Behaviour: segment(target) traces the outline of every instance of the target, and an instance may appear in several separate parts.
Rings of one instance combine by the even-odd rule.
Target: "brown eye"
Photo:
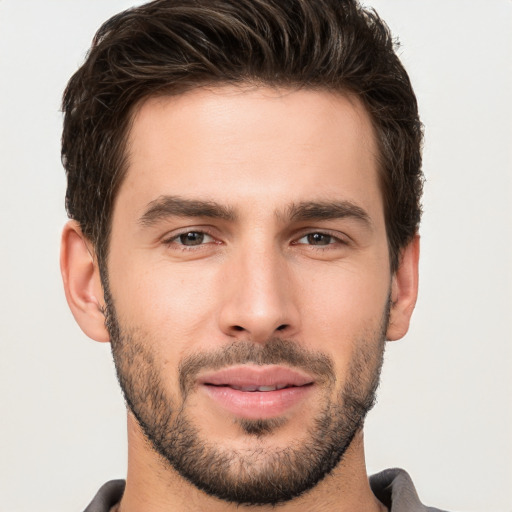
[[[204,234],[206,233],[192,231],[192,232],[183,233],[177,237],[177,241],[182,245],[189,246],[195,246],[200,245],[205,242],[205,238],[209,235]]]
[[[334,237],[330,235],[322,233],[310,233],[298,241],[300,242],[305,239],[306,243],[310,245],[319,246],[325,246],[330,244],[334,242]]]

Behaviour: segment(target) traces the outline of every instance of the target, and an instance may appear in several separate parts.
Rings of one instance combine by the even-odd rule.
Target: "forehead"
[[[136,109],[128,139],[128,171],[117,199],[129,198],[133,208],[140,208],[164,194],[219,201],[241,207],[265,202],[275,209],[287,202],[323,199],[358,199],[366,209],[381,205],[377,174],[376,142],[370,118],[364,107],[356,97],[326,91],[278,89],[266,87],[242,87],[223,86],[197,89],[178,96],[149,98]]]

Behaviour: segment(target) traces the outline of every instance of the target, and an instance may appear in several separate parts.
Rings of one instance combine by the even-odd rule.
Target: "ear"
[[[397,270],[392,278],[391,293],[391,302],[390,319],[386,338],[390,341],[397,340],[403,337],[408,331],[410,319],[416,303],[418,291],[418,269],[420,246],[420,242],[419,235],[415,235],[413,239],[402,251],[400,257],[399,265]]]
[[[60,264],[66,298],[69,306],[75,319],[84,333],[95,341],[109,342],[109,335],[105,325],[105,319],[103,311],[104,305],[104,298],[99,269],[92,244],[85,237],[76,221],[69,221],[65,226],[62,234]]]

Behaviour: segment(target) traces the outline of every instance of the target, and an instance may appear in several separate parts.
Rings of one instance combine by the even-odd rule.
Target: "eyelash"
[[[196,245],[186,245],[183,243],[179,243],[180,237],[185,236],[189,234],[196,234],[203,235],[209,237],[215,242],[215,237],[206,230],[204,229],[188,229],[176,234],[174,234],[170,237],[163,239],[162,242],[167,247],[175,246],[176,250],[187,251],[193,250],[197,250],[202,247],[204,247],[207,243],[211,243],[213,242],[200,243]]]
[[[328,231],[311,231],[307,232],[293,242],[291,243],[294,245],[302,245],[307,246],[312,249],[319,251],[331,250],[336,246],[342,245],[345,246],[349,243],[347,239],[339,234],[334,234]],[[300,240],[314,235],[319,235],[330,238],[331,240],[330,242],[324,245],[315,245],[311,243],[300,243]]]
[[[170,247],[174,246],[175,250],[188,251],[194,250],[196,251],[213,242],[214,243],[219,244],[220,242],[216,240],[214,236],[205,229],[188,229],[162,240],[162,242],[165,246]],[[299,246],[306,246],[318,251],[324,251],[334,248],[331,246],[342,245],[348,245],[349,243],[347,239],[338,235],[335,235],[327,231],[321,231],[313,231],[303,232],[304,234],[292,242],[292,245]],[[179,242],[180,237],[184,236],[190,234],[203,235],[212,239],[212,241],[205,242],[201,241],[198,245],[187,245]],[[324,245],[317,245],[310,243],[300,243],[300,240],[315,235],[331,238],[330,242]]]

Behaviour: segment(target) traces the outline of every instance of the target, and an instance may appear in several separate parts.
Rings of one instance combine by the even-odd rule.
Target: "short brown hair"
[[[422,126],[418,116],[416,99],[407,74],[395,52],[395,45],[388,28],[373,10],[365,10],[354,0],[157,0],[113,16],[98,30],[84,64],[70,79],[63,98],[64,124],[62,140],[62,159],[67,175],[66,207],[70,217],[78,221],[84,234],[93,242],[100,265],[106,263],[114,198],[126,172],[125,146],[134,107],[145,98],[162,94],[175,95],[203,85],[253,83],[284,87],[320,89],[354,93],[366,107],[371,117],[378,141],[380,182],[384,201],[386,226],[392,271],[398,267],[400,251],[417,232],[421,214],[420,202],[423,182],[421,167]]]

